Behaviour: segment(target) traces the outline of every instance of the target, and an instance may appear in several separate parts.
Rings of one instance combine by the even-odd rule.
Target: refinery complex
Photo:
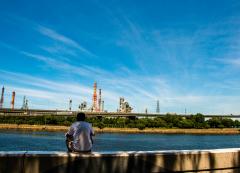
[[[97,82],[94,82],[93,87],[92,102],[89,107],[86,101],[84,101],[81,103],[80,103],[78,107],[79,111],[88,112],[106,112],[108,111],[104,109],[104,103],[105,105],[102,95],[102,89],[98,89],[97,86]],[[116,111],[116,112],[123,113],[131,113],[133,109],[130,105],[125,99],[124,97],[120,97],[119,99],[119,103],[118,108]],[[0,109],[9,108],[4,106],[5,98],[5,94],[4,96],[5,91],[5,87],[3,85],[1,92]],[[29,101],[25,95],[23,98],[22,105],[20,109],[25,110],[31,109],[29,107]],[[13,110],[15,109],[15,104],[16,92],[14,91],[12,91],[11,99],[10,104],[10,109]],[[71,99],[69,99],[68,106],[68,111],[72,111],[72,106],[73,100]],[[158,105],[159,107],[159,103],[158,101]],[[158,108],[157,108],[158,110],[160,109]]]
[[[71,115],[79,111],[84,112],[89,116],[95,116],[128,117],[148,117],[163,116],[167,114],[177,115],[176,113],[166,113],[166,114],[160,113],[160,105],[159,100],[156,100],[156,108],[154,112],[148,113],[147,107],[144,112],[133,112],[133,107],[126,101],[124,97],[120,97],[118,107],[116,111],[110,112],[104,108],[105,103],[102,94],[102,89],[97,87],[97,82],[94,82],[93,86],[92,101],[89,106],[86,101],[82,101],[78,106],[78,110],[73,110],[72,107],[73,100],[69,99],[67,103],[67,109],[59,109],[61,110],[56,109],[52,110],[40,109],[32,109],[29,105],[29,99],[24,95],[22,100],[21,106],[15,107],[16,102],[15,98],[17,93],[15,91],[11,91],[11,95],[10,106],[4,106],[7,105],[5,97],[5,92],[6,88],[3,86],[1,90],[0,107],[0,115],[42,115],[46,114],[57,115]],[[240,115],[235,115],[225,115],[227,117],[236,118],[240,118]],[[204,116],[209,118],[213,117],[220,116],[222,117],[224,115],[206,115]],[[184,114],[177,114],[183,116],[188,116],[192,114],[186,114],[186,108]],[[25,93],[21,93],[22,96]]]

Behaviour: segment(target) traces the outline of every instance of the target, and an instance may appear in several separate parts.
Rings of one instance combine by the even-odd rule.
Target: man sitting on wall
[[[91,124],[87,122],[83,121],[85,120],[85,113],[81,113],[83,112],[77,114],[77,121],[72,124],[69,130],[66,134],[66,144],[69,152],[91,152],[93,141],[92,137],[94,134],[94,132]]]

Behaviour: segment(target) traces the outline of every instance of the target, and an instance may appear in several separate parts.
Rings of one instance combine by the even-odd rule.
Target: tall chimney
[[[99,93],[98,104],[98,111],[101,112],[102,111],[101,108],[102,101],[101,98],[101,89],[99,89]]]
[[[101,107],[101,111],[104,112],[104,100],[102,100]]]
[[[0,105],[0,109],[4,108],[3,107],[4,99],[4,91],[5,89],[3,85],[1,95]]]
[[[12,94],[11,107],[12,110],[14,110],[15,100],[15,94],[16,96],[15,91],[13,91]]]

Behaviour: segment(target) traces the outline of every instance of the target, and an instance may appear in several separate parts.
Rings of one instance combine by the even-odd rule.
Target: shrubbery
[[[116,117],[118,118],[102,117],[95,117],[87,118],[86,121],[91,122],[94,127],[98,127],[102,129],[106,127],[115,128],[137,128],[141,130],[148,128],[196,128],[200,129],[205,128],[240,128],[240,122],[237,120],[233,121],[231,118],[214,117],[206,121],[204,120],[204,116],[201,114],[192,115],[185,118],[181,116],[167,114],[166,116],[151,118],[131,118],[133,117],[126,118]],[[47,125],[63,125],[68,126],[72,124],[76,120],[75,116],[55,116],[46,115],[42,116],[0,116],[0,123],[11,124],[26,124]]]

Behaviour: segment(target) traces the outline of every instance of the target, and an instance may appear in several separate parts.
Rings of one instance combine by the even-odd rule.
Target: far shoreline
[[[142,130],[140,130],[136,128],[109,128],[107,127],[102,129],[94,127],[94,131],[97,133],[131,133],[160,134],[203,134],[201,135],[208,134],[213,134],[217,135],[217,134],[221,135],[234,134],[240,134],[240,129],[238,128],[229,128],[217,129],[212,128],[206,129],[184,129],[174,128],[170,129],[164,128],[146,128]],[[40,125],[16,124],[0,124],[0,130],[16,130],[37,131],[59,131],[66,132],[69,128],[69,126],[65,126],[45,125]]]

